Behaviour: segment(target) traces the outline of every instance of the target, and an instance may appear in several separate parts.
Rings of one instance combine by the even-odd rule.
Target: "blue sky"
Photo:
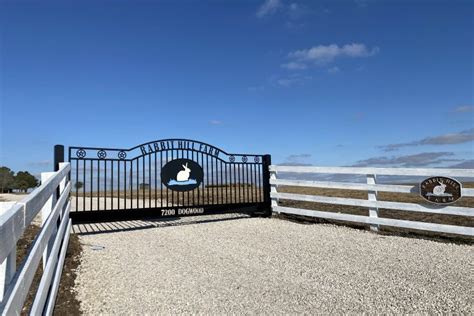
[[[474,4],[470,1],[182,1],[4,1],[0,2],[1,122],[0,164],[17,170],[29,170],[34,173],[51,170],[53,144],[114,147],[129,147],[152,140],[183,137],[207,142],[230,152],[271,153],[275,163],[330,165],[419,166],[474,166],[473,28]]]

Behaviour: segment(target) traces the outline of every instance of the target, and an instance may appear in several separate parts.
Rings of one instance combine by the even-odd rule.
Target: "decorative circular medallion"
[[[247,156],[243,156],[242,158],[242,162],[246,163],[248,161],[248,157]]]
[[[257,163],[261,162],[260,161],[260,158],[257,156],[254,157],[254,162]]]
[[[79,158],[85,158],[86,156],[86,151],[84,149],[80,149],[76,151],[76,156]]]
[[[97,155],[99,159],[105,159],[107,155],[105,151],[103,150],[101,150],[97,152]]]
[[[118,154],[118,158],[123,160],[123,159],[127,158],[125,157],[127,156],[125,151],[120,151]]]
[[[230,157],[229,155],[229,161],[231,162],[235,162],[235,156],[231,155]]]

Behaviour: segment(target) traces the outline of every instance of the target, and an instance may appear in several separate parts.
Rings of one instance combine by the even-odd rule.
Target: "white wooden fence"
[[[474,236],[474,228],[470,227],[385,218],[378,217],[378,209],[384,209],[453,215],[474,216],[474,208],[466,207],[427,205],[412,203],[377,201],[377,192],[414,193],[419,193],[418,186],[409,185],[379,184],[376,180],[378,175],[391,176],[421,176],[428,177],[435,176],[458,177],[468,178],[474,180],[474,169],[421,169],[399,168],[369,168],[347,167],[322,167],[288,166],[270,165],[271,176],[270,180],[271,188],[272,208],[274,212],[336,220],[370,224],[371,230],[377,231],[379,225],[463,235]],[[364,190],[368,192],[367,200],[360,199],[286,193],[278,192],[278,186],[295,186],[351,190]],[[368,208],[368,216],[294,208],[280,206],[277,201],[281,199],[312,202],[330,204],[364,207]],[[363,175],[367,177],[367,183],[324,181],[291,180],[279,178],[280,174],[285,172],[301,174],[340,174],[358,176]],[[462,188],[463,197],[474,197],[474,188]]]
[[[43,269],[40,283],[35,295],[31,311],[31,315],[52,314],[58,289],[70,234],[71,224],[69,217],[70,206],[69,197],[71,185],[68,179],[70,168],[69,163],[61,163],[58,172],[41,173],[42,185],[35,190],[19,203],[9,204],[9,208],[0,212],[0,315],[18,315],[22,310],[36,272],[42,259]],[[18,268],[16,261],[16,246],[23,233],[40,211],[42,224],[40,229],[28,252],[26,257]],[[59,197],[56,196],[59,188]]]

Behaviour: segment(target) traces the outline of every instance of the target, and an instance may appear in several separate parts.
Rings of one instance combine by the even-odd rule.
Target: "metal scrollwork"
[[[86,157],[86,151],[83,149],[79,149],[76,151],[76,155],[78,158],[82,158],[81,159]]]
[[[101,150],[97,152],[97,155],[99,159],[105,159],[107,155],[105,151],[103,150]]]
[[[246,163],[248,161],[248,157],[247,156],[243,156],[242,158],[242,162]]]
[[[229,155],[229,161],[233,163],[234,161],[235,163],[235,156],[231,155],[230,157]]]
[[[118,154],[118,158],[123,160],[124,159],[125,159],[127,155],[125,151],[120,151]]]
[[[261,162],[260,161],[260,157],[256,156],[254,158],[254,162],[257,163]]]

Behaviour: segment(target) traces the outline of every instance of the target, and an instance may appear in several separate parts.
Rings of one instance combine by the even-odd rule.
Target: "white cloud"
[[[449,157],[455,156],[453,152],[425,152],[411,155],[400,156],[386,157],[388,156],[375,157],[359,161],[352,166],[360,167],[373,166],[393,166],[410,167],[414,167],[434,165],[447,162],[457,161],[457,159],[453,159]]]
[[[279,165],[283,165],[302,166],[308,166],[312,164],[309,161],[313,155],[305,153],[303,154],[292,154],[286,157],[285,161]]]
[[[286,87],[288,87],[294,84],[295,82],[296,84],[296,80],[295,79],[287,78],[281,78],[283,79],[278,79],[277,82],[279,85]]]
[[[51,165],[54,163],[50,160],[40,160],[42,161],[38,161],[28,162],[28,165],[32,167],[46,167]]]
[[[208,124],[215,125],[222,125],[223,122],[219,120],[212,120],[208,122],[210,123]]]
[[[326,64],[331,62],[338,57],[343,57],[360,58],[373,56],[379,52],[379,48],[377,46],[370,49],[364,44],[358,43],[353,43],[340,46],[336,44],[314,46],[308,49],[294,51],[289,53],[288,57],[294,61],[299,63],[310,62],[321,65],[322,64]]]
[[[282,4],[280,0],[265,0],[265,2],[258,8],[257,13],[256,12],[257,17],[262,18],[268,15],[274,14],[276,12],[282,7]]]
[[[276,80],[277,84],[284,87],[288,87],[301,84],[304,84],[304,82],[312,79],[312,77],[310,76],[304,76],[296,74],[294,74],[288,77],[282,78]]]
[[[368,4],[368,0],[355,0],[356,5],[359,7],[366,7]]]
[[[329,72],[327,73],[334,74],[340,72],[340,68],[336,66],[335,66],[333,67],[332,67],[327,70]]]
[[[474,141],[474,128],[470,128],[472,129],[465,130],[455,133],[451,133],[442,135],[427,137],[423,139],[415,141],[404,143],[390,144],[378,147],[382,149],[386,152],[394,151],[400,148],[405,147],[419,146],[430,145],[446,145],[459,144],[466,143]]]
[[[288,63],[282,64],[281,67],[290,70],[302,70],[307,68],[307,65],[303,63],[295,62],[290,62]]]
[[[287,9],[289,18],[294,20],[299,19],[311,13],[311,12],[307,7],[300,5],[296,3],[291,3],[288,7]]]
[[[455,109],[454,112],[459,113],[461,113],[474,112],[474,106],[467,105],[465,106],[460,106]]]
[[[253,92],[262,91],[264,90],[264,86],[262,85],[258,86],[252,86],[247,88],[247,90]]]

